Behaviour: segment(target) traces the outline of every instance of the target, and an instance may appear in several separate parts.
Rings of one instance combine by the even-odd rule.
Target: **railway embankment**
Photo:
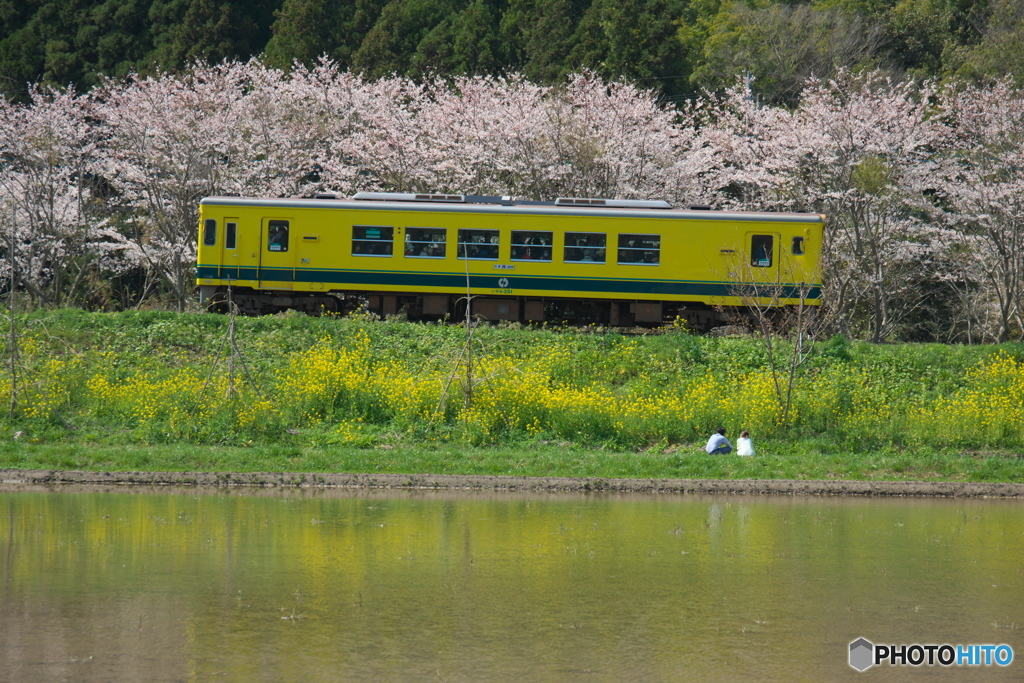
[[[830,491],[839,482],[944,482],[954,485],[1024,482],[1024,345],[968,346],[909,344],[871,345],[836,337],[795,347],[780,338],[770,347],[755,337],[695,336],[678,327],[657,331],[506,325],[477,325],[469,339],[463,326],[386,320],[288,315],[230,320],[222,315],[154,312],[94,313],[68,310],[15,316],[15,362],[6,353],[0,373],[0,467],[29,471],[148,472],[349,474],[569,478],[580,481],[640,480],[817,481]],[[754,438],[755,456],[708,456],[701,447],[709,434],[722,425],[730,438],[748,429]]]

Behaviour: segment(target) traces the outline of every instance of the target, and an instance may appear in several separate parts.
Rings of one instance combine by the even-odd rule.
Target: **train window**
[[[602,233],[584,233],[566,232],[565,237],[564,262],[581,262],[604,263],[606,259],[606,235]]]
[[[237,223],[233,222],[227,222],[225,225],[225,240],[224,249],[233,249],[237,248]]]
[[[353,226],[352,249],[352,254],[360,256],[393,256],[393,226]]]
[[[471,229],[458,229],[458,258],[481,259],[494,260],[498,259],[499,245],[499,230]]]
[[[442,228],[423,228],[407,227],[405,235],[405,256],[419,258],[444,258],[446,254],[446,230]]]
[[[288,251],[289,237],[289,221],[281,220],[270,220],[268,223],[268,250],[276,252],[284,252]]]
[[[512,231],[511,236],[511,260],[529,260],[549,262],[552,260],[552,247],[553,233],[542,231]]]
[[[204,245],[214,245],[216,242],[216,235],[217,221],[214,219],[205,219],[204,226],[203,241]]]
[[[800,255],[804,254],[804,237],[798,236],[792,238],[792,253],[795,255]]]
[[[751,238],[751,266],[756,267],[768,267],[772,266],[773,242],[774,239],[772,235],[753,235]]]
[[[639,264],[656,265],[660,263],[660,235],[640,234],[620,234],[618,241],[618,264]]]

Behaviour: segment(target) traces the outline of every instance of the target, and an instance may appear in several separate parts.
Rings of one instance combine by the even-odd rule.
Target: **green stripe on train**
[[[611,279],[527,276],[509,273],[492,275],[471,274],[469,286],[474,289],[513,290],[531,290],[549,292],[554,296],[561,292],[616,293],[676,296],[737,296],[737,289],[744,286],[733,283],[715,282],[626,279]],[[466,287],[466,274],[440,273],[371,271],[299,270],[264,268],[258,273],[256,268],[222,268],[201,265],[197,269],[197,277],[203,279],[218,279],[259,280],[280,282],[321,283],[327,285],[342,285],[350,287],[391,286],[414,290],[419,287],[434,287],[460,290]],[[786,282],[781,293],[782,298],[800,298],[799,286]],[[811,286],[805,292],[804,299],[815,300],[820,297],[820,286]]]

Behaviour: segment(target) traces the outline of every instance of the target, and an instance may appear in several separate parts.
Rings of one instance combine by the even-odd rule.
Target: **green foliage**
[[[837,334],[818,347],[817,354],[819,358],[844,362],[851,360],[852,357],[850,345],[850,341],[842,334]]]
[[[396,74],[406,74],[412,71],[414,64],[422,63],[426,57],[421,51],[421,43],[435,30],[446,21],[457,11],[458,5],[454,0],[443,0],[437,3],[430,0],[393,0],[384,6],[378,19],[352,57],[352,67],[373,78]]]
[[[710,90],[719,90],[734,84],[739,73],[753,76],[754,90],[759,96],[772,103],[795,103],[808,77],[828,78],[839,68],[856,69],[883,65],[883,26],[876,17],[821,3],[784,3],[748,4],[734,2],[722,4],[714,16],[700,18],[698,24],[702,30],[684,25],[678,37],[699,52],[693,75],[694,83]]]
[[[20,432],[30,444],[243,445],[376,449],[383,445],[464,444],[495,447],[552,442],[620,451],[695,451],[710,431],[723,424],[733,433],[750,428],[765,455],[795,449],[816,453],[962,449],[1000,452],[1024,445],[1019,394],[1024,388],[1024,346],[871,345],[837,336],[817,346],[815,360],[800,369],[796,378],[792,419],[780,422],[763,346],[750,339],[704,337],[675,333],[629,337],[596,329],[551,329],[513,325],[477,328],[475,335],[472,408],[464,407],[465,368],[458,363],[465,341],[462,327],[291,315],[236,319],[236,341],[243,355],[235,363],[234,390],[228,388],[224,316],[154,312],[96,313],[68,310],[34,313],[21,318],[19,388],[16,419],[0,418],[0,436]],[[858,472],[919,472],[922,464],[913,458],[906,462],[862,460]],[[0,373],[0,394],[10,386],[6,366]],[[1007,476],[1002,468],[986,473],[974,468],[976,476]]]
[[[150,58],[152,62],[166,69],[178,69],[196,60],[217,62],[227,59],[245,59],[261,50],[269,38],[270,17],[279,0],[259,0],[244,2],[216,2],[212,0],[154,0],[149,16],[154,20],[153,49]]]
[[[101,76],[122,77],[134,70],[146,71],[154,67],[174,70],[195,59],[221,60],[227,58],[247,58],[260,52],[269,39],[272,14],[280,0],[255,0],[214,3],[210,0],[31,0],[24,2],[5,0],[0,3],[0,92],[10,97],[25,97],[28,83],[43,82],[60,86],[73,85],[83,88],[95,85]]]
[[[867,195],[882,196],[893,186],[893,171],[890,165],[886,163],[884,159],[876,155],[864,157],[854,168],[852,176],[853,184],[859,191]]]
[[[885,28],[890,45],[900,48],[891,50],[896,64],[900,68],[922,76],[941,72],[943,54],[949,45],[955,40],[950,31],[950,25],[953,20],[953,10],[950,4],[939,0],[900,0],[885,16]]]
[[[704,87],[716,90],[733,85],[742,73],[753,74],[756,94],[771,102],[793,102],[807,76],[827,77],[838,68],[882,67],[919,77],[959,77],[981,79],[1010,74],[1024,78],[1024,48],[1021,19],[1013,1],[821,0],[810,2],[691,0],[305,0],[63,0],[0,0],[0,93],[24,98],[28,83],[43,82],[84,87],[96,84],[100,74],[120,78],[133,70],[178,69],[192,60],[247,59],[261,54],[269,64],[287,69],[296,61],[309,65],[323,55],[373,77],[400,74],[422,77],[451,74],[500,74],[515,71],[547,84],[586,67],[608,78],[636,79],[676,100]]]
[[[826,77],[839,68],[883,67],[918,77],[951,76],[979,79],[1004,75],[1024,76],[1021,21],[1012,1],[982,2],[828,0],[815,2],[723,2],[719,0],[445,0],[436,3],[425,0],[258,0],[254,2],[195,0],[0,0],[0,87],[7,95],[24,96],[27,83],[42,82],[87,87],[96,83],[99,74],[120,78],[133,70],[178,69],[193,59],[247,58],[262,54],[270,65],[289,69],[295,59],[308,65],[323,54],[370,76],[520,73],[547,84],[586,67],[607,78],[637,79],[675,99],[701,88],[718,89],[732,85],[742,72],[754,75],[756,93],[771,101],[793,101],[807,76]]]
[[[571,38],[575,32],[586,6],[577,0],[511,0],[501,19],[500,26],[501,38],[505,45],[508,67],[522,72],[526,77],[539,82],[554,82],[572,68],[567,59]]]
[[[1024,78],[1024,20],[1019,3],[1014,0],[997,0],[984,6],[989,10],[983,13],[980,9],[972,16],[976,19],[984,17],[983,27],[976,41],[950,46],[946,71],[953,76],[970,80],[979,81],[1011,75],[1019,82]]]
[[[353,0],[347,3],[334,0],[285,0],[280,7],[274,11],[275,20],[271,28],[272,34],[264,49],[264,59],[270,65],[288,69],[295,60],[310,67],[318,58],[325,55],[336,61],[342,68],[351,67],[353,55],[377,21],[386,2],[382,0]]]
[[[675,37],[678,19],[683,13],[685,3],[681,0],[594,0],[582,17],[570,41],[570,49],[567,59],[567,70],[589,68],[609,79],[624,78],[628,80],[640,80],[642,84],[662,88],[670,95],[682,94],[689,91],[687,80],[691,66],[686,62],[684,47]]]
[[[333,37],[332,24],[340,18],[331,12],[331,8],[334,4],[324,0],[285,0],[281,8],[274,11],[275,21],[272,27],[273,34],[264,51],[264,61],[272,66],[288,69],[295,60],[310,67],[321,55],[329,54],[333,47]]]

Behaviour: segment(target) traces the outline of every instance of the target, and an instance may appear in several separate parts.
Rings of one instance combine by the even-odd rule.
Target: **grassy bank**
[[[297,316],[237,320],[235,336],[240,355],[229,359],[225,317],[150,312],[113,314],[58,311],[20,317],[15,416],[9,417],[11,377],[8,362],[0,373],[0,466],[25,468],[256,471],[357,471],[629,477],[817,478],[1024,481],[1024,347],[1015,344],[984,347],[925,345],[874,346],[837,339],[818,344],[795,378],[790,410],[782,409],[764,347],[755,340],[700,337],[677,332],[643,337],[597,331],[485,326],[476,330],[471,369],[467,374],[464,331],[460,327]],[[721,424],[734,436],[743,428],[752,431],[759,454],[753,458],[704,456],[698,446]]]
[[[1019,457],[1004,453],[965,454],[954,451],[893,450],[869,453],[788,451],[783,443],[772,443],[755,457],[709,456],[696,449],[624,452],[549,444],[483,447],[449,445],[429,448],[412,445],[373,448],[288,446],[239,447],[175,445],[117,447],[82,444],[6,444],[0,448],[0,467],[45,470],[192,472],[282,472],[415,473],[551,477],[851,480],[891,481],[1024,482],[1024,470]]]

